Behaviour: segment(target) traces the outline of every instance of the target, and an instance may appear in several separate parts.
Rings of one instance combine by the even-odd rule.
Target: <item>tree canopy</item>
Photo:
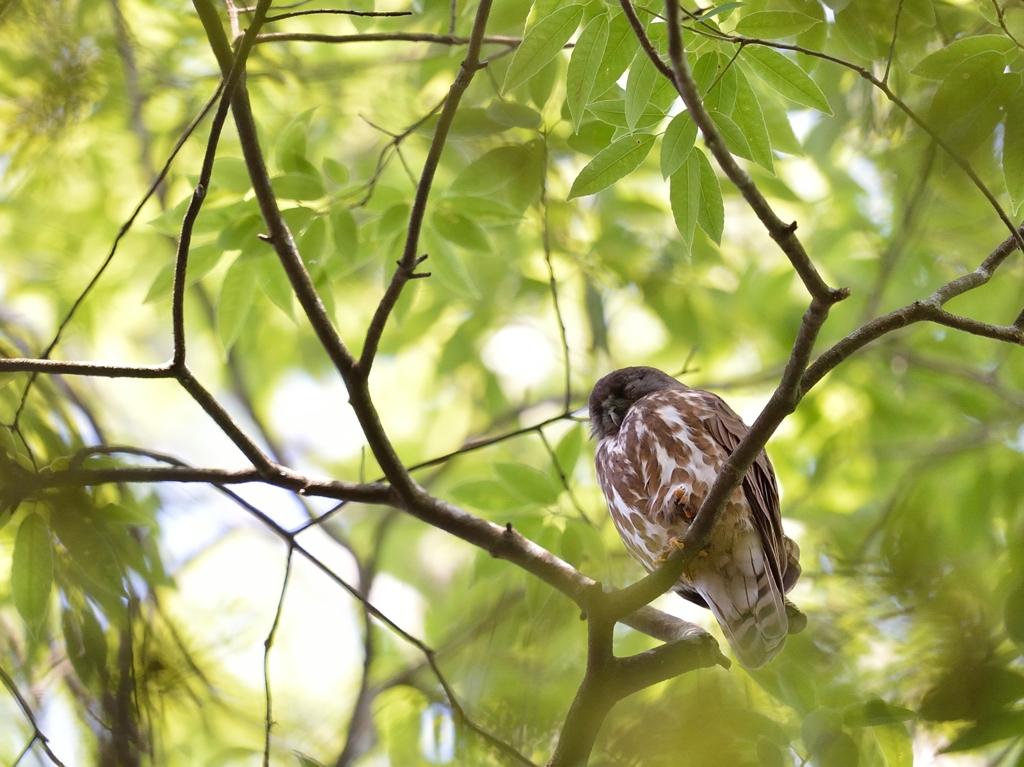
[[[0,763],[16,764],[191,765],[803,765],[1024,764],[1024,233],[1014,222],[1024,195],[1024,5],[1010,0],[751,0],[725,3],[537,0],[323,0],[290,4],[146,0],[0,1],[0,624]],[[648,364],[723,396],[752,426],[697,514],[683,547],[646,578],[618,540],[596,482],[585,406],[591,385],[612,368]],[[712,616],[667,592],[707,539],[726,497],[764,444],[779,474],[786,531],[802,548],[803,576],[791,596],[809,618],[778,659],[754,672],[733,664]]]

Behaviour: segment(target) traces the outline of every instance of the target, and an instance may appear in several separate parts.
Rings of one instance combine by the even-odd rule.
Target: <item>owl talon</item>
[[[685,547],[685,543],[683,537],[679,536],[675,536],[669,539],[667,549],[654,560],[654,566],[657,567],[664,563],[673,552],[677,550],[682,551]]]
[[[692,521],[695,515],[691,502],[691,498],[682,487],[678,487],[673,491],[672,500],[675,506],[680,509],[684,517],[688,521]]]

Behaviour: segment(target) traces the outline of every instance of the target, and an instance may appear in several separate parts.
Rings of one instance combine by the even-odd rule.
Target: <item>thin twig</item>
[[[355,360],[335,328],[313,284],[312,279],[299,253],[291,232],[281,213],[267,170],[246,89],[242,87],[237,90],[232,101],[232,108],[241,146],[260,211],[268,230],[269,238],[288,277],[296,296],[322,347],[343,377],[351,373]],[[212,0],[192,0],[223,73],[230,71],[234,59],[229,41],[225,35],[217,10]]]
[[[209,188],[220,136],[235,92],[242,81],[248,56],[253,47],[256,36],[262,25],[271,0],[261,0],[253,19],[243,36],[235,54],[230,68],[224,77],[223,91],[219,105],[212,122],[200,174],[190,202],[184,214],[176,253],[172,294],[172,330],[174,345],[173,365],[177,370],[184,367],[186,352],[184,320],[184,297],[186,285],[188,256],[193,227]]]
[[[406,239],[398,266],[368,326],[358,369],[363,378],[369,375],[386,323],[406,284],[419,276],[416,270],[426,257],[418,254],[419,238],[434,177],[447,141],[448,135],[463,95],[480,67],[480,52],[485,39],[484,34],[492,0],[480,0],[466,55],[441,110],[428,153],[425,160],[411,210]]]
[[[261,44],[281,42],[315,42],[335,44],[370,42],[422,42],[456,46],[471,44],[472,37],[426,33],[392,32],[335,35],[314,33],[265,33],[258,36],[256,43]],[[485,37],[480,41],[484,44],[498,44],[513,49],[521,44],[523,38],[497,35]]]
[[[542,177],[540,200],[540,211],[542,242],[549,279],[549,285],[562,349],[564,372],[564,411],[569,413],[572,398],[571,385],[570,351],[567,339],[566,328],[559,302],[557,284],[552,260],[548,214],[547,195],[547,174],[548,152],[547,142],[545,135],[544,148],[544,173]]]
[[[897,7],[892,36],[885,67],[884,73],[881,79],[882,83],[887,83],[894,55],[896,44],[898,37],[899,24],[903,8],[904,0],[899,0]]]
[[[291,574],[293,547],[289,545],[281,588],[273,622],[264,644],[264,661],[263,665],[265,694],[265,741],[263,759],[263,767],[269,767],[270,761],[271,737],[271,730],[273,725],[272,702],[269,661],[270,653],[280,623],[285,597]]]
[[[0,678],[16,701],[33,730],[32,739],[22,754],[27,753],[33,742],[39,742],[50,760],[59,767],[65,767],[64,763],[51,751],[47,738],[40,729],[37,721],[30,707],[13,680],[2,666],[0,666]]]
[[[324,9],[313,9],[315,10],[295,11],[267,17],[264,23],[271,23],[297,17],[315,15],[342,15],[362,17],[400,17],[413,15],[412,11],[366,11],[346,10]]]
[[[127,220],[123,223],[115,237],[110,250],[101,265],[72,305],[62,320],[52,340],[40,356],[40,360],[47,360],[59,343],[65,330],[85,300],[106,271],[113,259],[123,238],[131,228],[145,205],[165,179],[176,156],[202,120],[217,102],[223,84],[219,83],[214,93],[197,115],[193,119],[179,138],[156,178],[151,183],[149,187]],[[15,428],[37,374],[44,371],[40,368],[31,370],[32,374],[27,384],[13,422]],[[116,366],[122,370],[130,366]],[[72,371],[47,371],[51,372],[74,372]],[[105,375],[101,372],[94,375]]]

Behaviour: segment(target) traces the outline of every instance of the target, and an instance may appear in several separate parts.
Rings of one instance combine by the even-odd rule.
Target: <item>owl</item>
[[[648,367],[631,367],[614,371],[597,382],[588,400],[593,434],[598,439],[595,459],[597,476],[614,523],[627,550],[649,571],[654,569],[683,537],[721,468],[748,429],[739,416],[717,395],[685,386],[660,370]],[[712,611],[741,665],[756,670],[781,652],[788,634],[803,627],[804,617],[783,597],[794,585],[801,572],[798,546],[783,534],[776,478],[767,454],[762,450],[728,499],[704,551],[692,560],[674,588],[679,595]]]

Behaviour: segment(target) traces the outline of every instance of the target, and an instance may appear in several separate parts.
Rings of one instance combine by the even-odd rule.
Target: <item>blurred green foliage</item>
[[[450,453],[474,437],[522,432],[415,473],[431,492],[499,525],[508,524],[594,579],[619,587],[640,577],[607,519],[584,426],[563,414],[583,407],[592,382],[615,366],[651,364],[723,394],[751,420],[776,384],[808,300],[789,264],[713,161],[670,85],[649,63],[617,4],[495,0],[486,34],[525,37],[518,50],[493,42],[461,105],[436,175],[420,245],[431,277],[408,285],[384,334],[372,384],[383,422],[407,466]],[[700,670],[634,695],[612,710],[591,763],[605,765],[872,765],[954,764],[964,751],[988,764],[1024,765],[1024,356],[1018,348],[937,326],[915,325],[886,336],[844,363],[813,389],[768,445],[781,482],[789,534],[800,542],[804,574],[795,596],[810,624],[766,670]],[[992,206],[934,139],[958,151],[1007,212],[1024,202],[1024,8],[998,0],[752,0],[686,10],[684,45],[707,107],[725,140],[831,284],[851,288],[821,333],[819,352],[878,315],[911,303],[977,266],[1008,233]],[[173,442],[156,422],[182,395],[157,382],[137,382],[147,406],[132,408],[99,382],[39,377],[23,402],[28,374],[3,374],[0,390],[0,573],[0,665],[39,711],[71,711],[69,733],[53,743],[78,764],[259,764],[265,736],[261,665],[240,668],[220,644],[235,629],[181,584],[221,557],[225,584],[238,566],[220,537],[170,540],[162,532],[183,508],[214,509],[216,493],[121,485],[22,492],[24,472],[125,465],[124,456],[73,457],[84,445],[129,444],[158,451]],[[3,356],[39,356],[102,262],[111,242],[185,128],[214,92],[220,74],[192,7],[158,0],[0,2],[0,231]],[[355,352],[403,247],[418,173],[465,46],[404,41],[328,43],[266,40],[253,50],[246,80],[277,197],[321,298]],[[546,761],[584,670],[586,631],[572,602],[521,570],[410,518],[351,503],[326,522],[325,554],[405,591],[395,610],[422,613],[421,634],[472,720],[537,763]],[[192,243],[186,310],[190,367],[287,461],[338,479],[374,479],[381,471],[352,432],[305,440],[346,405],[343,397],[305,403],[295,381],[324,382],[333,374],[269,245],[234,133],[226,130]],[[208,121],[202,123],[64,333],[55,357],[158,364],[170,355],[170,299],[175,239],[204,153]],[[419,653],[370,620],[366,743],[353,765],[443,763],[446,696]],[[345,658],[325,639],[314,653],[281,661],[314,670],[342,662],[346,682],[331,691],[292,690],[272,729],[272,764],[334,764],[344,749],[363,668],[361,624],[352,617]],[[412,32],[469,34],[476,4],[325,1],[316,8],[412,11],[410,17],[304,16],[271,23],[264,30],[332,34]],[[1015,253],[990,283],[951,302],[951,312],[1007,326],[1024,306],[1024,269]],[[11,764],[34,733],[12,699],[4,701],[0,761]],[[454,740],[454,764],[505,764],[509,758],[461,725]],[[238,464],[233,452],[197,440],[176,457],[211,467]],[[876,75],[935,132],[932,137],[857,72],[835,58]],[[262,594],[252,645],[262,650],[281,580]],[[654,46],[666,54],[662,7],[637,6]],[[619,653],[649,649],[654,641],[620,626]],[[240,507],[223,524],[252,531]],[[324,611],[360,613],[340,597]],[[734,33],[780,45],[738,45]],[[281,424],[281,408],[309,419]]]

